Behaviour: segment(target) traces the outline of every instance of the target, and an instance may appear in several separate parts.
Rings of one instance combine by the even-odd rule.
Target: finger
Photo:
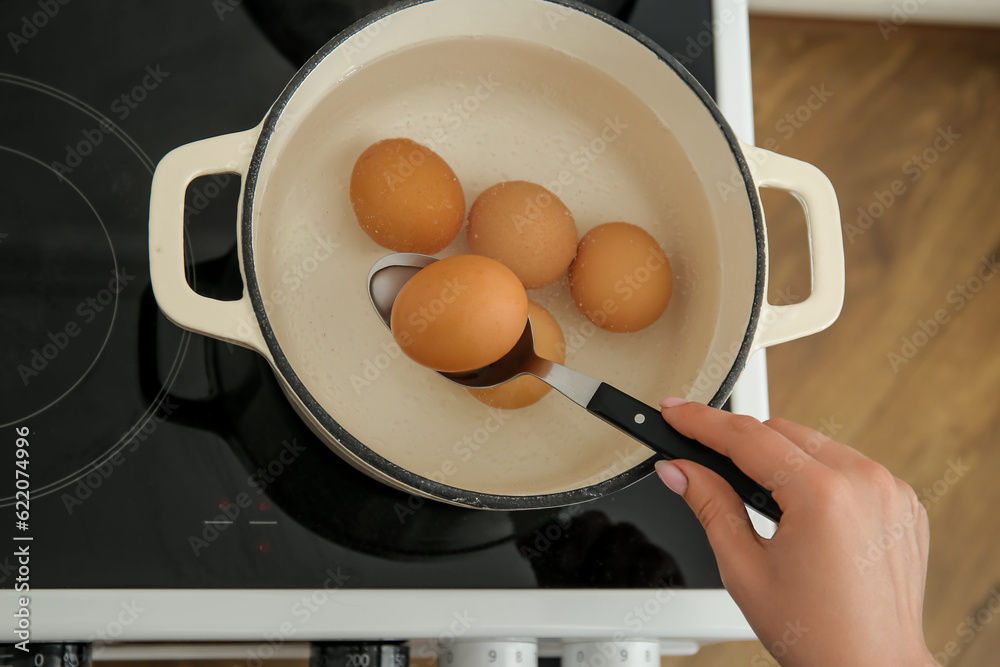
[[[742,470],[757,482],[772,490],[787,485],[802,487],[802,473],[807,469],[819,469],[821,465],[782,435],[751,417],[734,414],[691,402],[671,407],[663,407],[662,414],[665,420],[685,436],[692,438],[730,458]]]
[[[929,550],[930,544],[929,523],[929,519],[926,513],[921,506],[921,511],[918,512],[916,533],[919,543],[921,558],[922,570],[925,578],[929,563]]]
[[[926,573],[929,557],[930,536],[929,531],[929,521],[926,509],[911,486],[901,479],[896,478],[896,484],[900,494],[909,500],[909,512],[912,519],[914,532],[920,557],[922,571]]]
[[[723,576],[737,577],[748,572],[747,568],[753,568],[763,554],[763,548],[759,537],[753,527],[743,502],[732,488],[722,477],[700,465],[686,460],[658,461],[656,467],[657,474],[666,485],[684,498],[705,530]]]
[[[820,432],[813,429],[785,419],[777,418],[763,422],[766,426],[776,431],[819,462],[829,467],[841,470],[851,467],[859,462],[871,459],[847,445],[838,442]]]

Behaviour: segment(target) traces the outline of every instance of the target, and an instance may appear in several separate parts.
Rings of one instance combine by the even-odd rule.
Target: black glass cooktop
[[[15,586],[17,545],[30,544],[32,588],[234,588],[315,587],[339,570],[345,586],[379,588],[468,588],[721,586],[711,550],[698,523],[684,505],[653,478],[599,501],[554,511],[492,512],[465,510],[406,495],[373,481],[344,463],[310,433],[285,401],[265,362],[252,352],[183,332],[160,315],[150,289],[147,253],[148,199],[155,162],[176,145],[257,125],[299,64],[339,29],[382,3],[376,0],[281,3],[276,0],[181,0],[169,3],[92,0],[82,3],[7,0],[0,8],[0,216],[0,545],[0,588]],[[238,178],[219,176],[197,180],[189,190],[185,209],[190,247],[189,277],[204,294],[233,296],[242,290],[234,250]],[[595,5],[629,19],[677,55],[712,90],[711,48],[689,46],[704,41],[710,24],[709,2],[594,0]]]

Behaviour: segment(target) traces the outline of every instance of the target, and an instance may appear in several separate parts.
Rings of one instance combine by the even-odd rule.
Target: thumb
[[[673,491],[684,498],[704,528],[717,560],[721,572],[732,571],[757,561],[763,553],[763,546],[751,523],[747,510],[738,495],[724,479],[714,472],[694,462],[679,459],[670,461],[658,461],[655,465],[658,476]]]

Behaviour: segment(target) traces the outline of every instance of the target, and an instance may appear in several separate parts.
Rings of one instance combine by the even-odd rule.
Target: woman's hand
[[[677,399],[666,399],[661,405],[664,419],[680,432],[731,458],[743,471],[770,490],[784,513],[773,539],[762,539],[754,530],[741,499],[720,476],[697,464],[684,460],[657,462],[659,478],[685,499],[703,525],[715,553],[723,583],[766,648],[786,667],[937,666],[926,647],[922,630],[922,610],[929,544],[928,518],[914,491],[880,464],[814,430],[786,420],[774,419],[764,422]]]

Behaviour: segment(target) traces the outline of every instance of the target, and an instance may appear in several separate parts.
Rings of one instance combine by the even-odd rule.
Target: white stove
[[[514,574],[496,573],[497,588],[469,584],[475,577],[455,569],[456,586],[414,584],[415,588],[359,582],[357,569],[335,565],[311,576],[312,586],[285,587],[270,578],[251,589],[226,584],[224,559],[211,566],[222,573],[201,580],[199,572],[154,562],[156,533],[130,556],[129,534],[144,532],[142,521],[174,521],[169,501],[157,515],[126,520],[127,498],[108,503],[105,515],[77,513],[75,500],[90,509],[121,478],[139,474],[138,464],[129,468],[127,452],[147,446],[140,432],[152,422],[148,437],[156,439],[156,424],[173,419],[169,400],[160,403],[162,419],[146,418],[116,451],[126,463],[107,457],[39,490],[72,520],[101,522],[104,515],[123,541],[106,551],[80,537],[61,545],[70,560],[78,547],[92,572],[102,572],[102,558],[113,552],[131,562],[128,576],[62,580],[54,566],[45,566],[27,593],[14,590],[18,569],[17,555],[0,564],[0,617],[13,619],[3,641],[18,642],[28,636],[35,666],[82,662],[86,654],[65,650],[64,642],[93,643],[94,659],[234,659],[256,667],[266,658],[311,658],[317,667],[403,667],[406,646],[411,657],[437,657],[441,665],[529,667],[541,658],[561,658],[567,666],[656,665],[660,655],[696,653],[702,644],[755,638],[751,628],[715,575],[705,575],[715,587],[665,587],[648,584],[632,588],[611,586],[535,587],[518,585]],[[739,0],[715,0],[710,17],[693,22],[686,39],[665,47],[703,69],[708,61],[718,104],[740,140],[754,142],[747,5]],[[769,416],[765,352],[760,350],[750,360],[731,398],[731,410],[764,419]],[[178,130],[156,138],[151,130],[136,141],[94,121],[108,145],[118,139],[135,155],[134,173],[144,174],[152,163],[139,144],[149,145],[154,156],[191,138]],[[67,6],[36,29],[17,58],[20,66],[46,60],[62,30],[69,30],[75,7]],[[238,1],[203,3],[206,21],[213,21],[222,43],[237,30],[252,30]],[[248,548],[265,553],[281,547],[269,526],[279,524],[268,501],[261,501],[244,537]],[[432,576],[447,583],[452,555],[432,565],[406,557],[389,578]],[[632,9],[638,28],[656,39],[661,0],[638,1]],[[118,110],[118,121],[127,129],[144,112],[138,92],[102,111]],[[0,83],[61,100],[80,100],[55,88],[5,79]],[[140,77],[141,97],[169,96],[170,71],[158,82]],[[209,182],[192,205],[192,216],[210,208],[213,196]],[[9,551],[27,544],[31,554],[52,548],[53,539],[13,542]],[[96,140],[88,149],[82,141],[69,145],[86,168],[84,149],[98,154]],[[758,532],[769,537],[775,525],[751,511]],[[0,660],[24,664],[24,653],[8,645]],[[491,581],[490,558],[471,565],[486,582]],[[31,611],[24,635],[15,633],[21,608]],[[260,110],[251,106],[232,113],[255,123]],[[176,578],[142,577],[145,563]],[[180,399],[177,416],[193,414],[195,401]],[[233,128],[229,125],[197,129],[206,136]],[[274,66],[266,75],[276,80],[292,71]],[[232,570],[248,567],[247,580],[254,580],[256,569],[234,560]],[[74,108],[93,118],[98,111],[81,102]],[[319,553],[301,568],[314,568],[325,556]],[[213,50],[218,46],[202,42],[189,48]],[[187,349],[191,337],[183,334],[176,344]],[[152,373],[161,378],[175,372],[172,367]],[[289,554],[285,567],[293,567],[299,554]],[[704,547],[689,559],[707,559]],[[200,82],[225,75],[208,72]],[[180,428],[175,436],[183,440],[190,432]],[[673,506],[679,514],[688,511],[679,502]],[[103,567],[112,571],[121,567],[109,561]],[[215,182],[216,195],[225,186]],[[193,429],[194,419],[181,425]]]

